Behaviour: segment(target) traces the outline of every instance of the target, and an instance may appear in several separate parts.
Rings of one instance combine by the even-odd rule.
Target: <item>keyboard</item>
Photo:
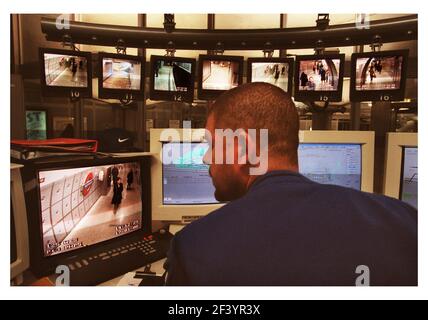
[[[119,243],[114,246],[106,247],[96,252],[92,252],[84,256],[79,255],[78,257],[67,259],[66,264],[70,271],[70,286],[93,286],[115,278],[154,262],[165,258],[169,248],[170,242],[173,236],[168,232],[157,232],[142,238],[129,239],[125,242]]]

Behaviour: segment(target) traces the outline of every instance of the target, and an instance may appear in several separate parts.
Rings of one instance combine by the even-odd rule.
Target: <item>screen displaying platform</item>
[[[400,89],[401,78],[403,65],[403,56],[376,56],[372,57],[357,58],[356,62],[356,76],[355,89],[359,91],[386,90],[396,90]]]
[[[400,199],[411,205],[417,209],[418,183],[418,147],[404,147],[403,150],[404,155],[403,159],[403,163],[401,175],[401,190]]]
[[[47,86],[58,87],[69,87],[84,88],[88,87],[88,78],[87,61],[86,57],[69,55],[58,54],[44,53],[44,64],[46,84]]]
[[[125,235],[138,230],[142,229],[142,212],[140,164],[135,162],[110,165],[43,171],[39,171],[40,201],[41,213],[40,217],[44,256],[47,257],[71,251]]]
[[[288,91],[289,77],[289,64],[284,62],[251,62],[251,82],[264,82],[272,84],[282,89],[286,92]]]
[[[154,88],[155,90],[171,92],[187,92],[191,91],[193,87],[192,76],[192,63],[179,61],[163,60],[156,60],[154,67]]]
[[[340,70],[340,59],[321,59],[319,60],[301,60],[298,67],[299,85],[299,91],[337,91],[340,79],[339,80]]]
[[[103,88],[108,89],[131,90],[140,90],[141,82],[141,62],[133,60],[104,57],[103,60],[103,80],[102,84]]]
[[[215,189],[209,174],[209,166],[204,164],[202,160],[209,147],[208,143],[177,143],[173,142],[163,144],[162,151],[163,173],[163,205],[211,204],[218,203],[214,196]]]
[[[357,144],[306,143],[301,143],[298,150],[299,168],[299,172],[306,177],[316,182],[324,184],[331,184],[361,190],[362,159],[361,152],[361,145]]]
[[[228,90],[237,87],[239,84],[239,69],[240,65],[239,62],[235,61],[226,60],[222,61],[218,60],[203,60],[202,71],[202,89],[207,90]]]

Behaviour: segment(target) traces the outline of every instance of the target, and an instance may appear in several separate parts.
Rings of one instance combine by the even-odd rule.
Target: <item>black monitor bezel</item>
[[[323,54],[319,55],[300,55],[296,56],[295,68],[294,85],[294,97],[296,101],[306,102],[308,101],[331,102],[339,102],[342,100],[343,86],[344,73],[345,63],[345,54]],[[307,91],[299,90],[299,86],[300,82],[299,80],[300,64],[301,61],[312,60],[320,60],[323,59],[339,59],[340,61],[339,79],[338,88],[336,91]]]
[[[354,102],[369,101],[381,101],[385,102],[392,101],[400,101],[404,99],[407,76],[407,72],[409,49],[405,49],[403,50],[399,50],[375,52],[357,53],[352,54],[351,59],[351,68],[350,91],[350,100]],[[362,91],[356,90],[356,63],[358,58],[381,57],[385,56],[403,56],[403,61],[401,74],[400,89],[390,90],[372,90]]]
[[[165,196],[164,183],[163,183],[165,175],[164,172],[164,167],[163,160],[161,164],[162,166],[162,206],[168,207],[177,206],[195,206],[214,205],[218,205],[226,202],[222,202],[216,201],[218,202],[202,203],[175,203],[173,204],[165,203],[164,198],[165,200]],[[164,141],[163,143],[162,141],[161,155],[163,158],[163,148],[165,144],[174,143],[182,144],[186,143],[197,144],[202,142],[190,141],[191,142],[177,141]]]
[[[247,61],[247,83],[252,83],[251,79],[252,77],[252,64],[255,63],[287,63],[289,66],[287,91],[285,91],[291,95],[292,95],[293,86],[294,74],[294,60],[295,59],[291,58],[271,57],[273,58],[248,58]]]
[[[145,69],[146,67],[144,58],[140,56],[128,55],[103,52],[98,52],[98,66],[97,70],[98,76],[98,97],[101,99],[115,99],[144,100]],[[138,90],[127,89],[118,89],[104,88],[102,79],[103,75],[103,58],[121,59],[125,60],[136,61],[141,64],[140,82],[140,86]]]
[[[39,48],[39,56],[40,76],[41,90],[43,95],[48,97],[65,96],[72,96],[76,98],[76,94],[72,95],[72,93],[78,93],[79,98],[92,98],[92,81],[93,77],[92,72],[92,56],[91,52],[77,51],[61,49],[47,48]],[[83,57],[87,59],[87,79],[88,83],[87,87],[75,87],[53,86],[48,86],[46,83],[46,78],[45,67],[44,54],[55,54],[76,56]]]
[[[26,187],[25,194],[29,232],[30,246],[30,265],[31,269],[36,275],[41,276],[52,274],[58,265],[67,265],[71,259],[75,259],[77,255],[85,256],[98,251],[102,247],[107,247],[119,242],[122,243],[133,241],[137,238],[142,238],[152,232],[151,203],[151,196],[150,157],[135,157],[99,158],[91,156],[87,156],[67,160],[59,161],[52,160],[39,163],[26,163],[22,171],[23,175],[23,183]],[[136,231],[122,236],[85,247],[56,255],[45,257],[43,249],[43,242],[41,218],[40,186],[37,182],[39,172],[45,170],[69,169],[79,167],[91,167],[101,165],[128,163],[131,162],[139,162],[141,167],[140,176],[142,183],[142,228]],[[35,213],[33,208],[37,208]]]
[[[211,90],[202,88],[202,79],[203,61],[225,61],[238,62],[239,66],[238,86],[243,83],[243,72],[244,56],[216,55],[199,55],[198,64],[198,99],[203,100],[214,100],[220,95],[229,90]]]
[[[178,57],[164,56],[152,55],[150,61],[150,100],[175,101],[183,101],[191,103],[194,99],[195,80],[196,68],[196,59],[192,58]],[[176,61],[180,62],[191,63],[192,67],[191,78],[191,89],[187,92],[164,91],[160,90],[156,90],[154,86],[155,84],[154,69],[155,71],[155,63],[160,60],[169,61]]]

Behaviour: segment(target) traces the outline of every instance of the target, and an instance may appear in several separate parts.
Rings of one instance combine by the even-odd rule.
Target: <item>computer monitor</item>
[[[31,245],[31,267],[35,274],[42,276],[52,273],[58,265],[67,265],[67,261],[80,255],[85,255],[102,246],[120,242],[135,241],[135,237],[142,237],[150,233],[151,229],[150,202],[150,189],[149,159],[141,156],[129,157],[111,157],[103,158],[78,156],[72,159],[40,161],[27,166],[24,175],[24,183],[32,186],[26,191],[27,207]],[[121,195],[112,184],[120,178],[124,187]],[[132,184],[128,186],[129,178],[132,173]]]
[[[136,56],[101,52],[97,55],[99,56],[98,67],[98,97],[104,99],[117,99],[140,100],[144,99],[144,75],[145,61],[142,57]]]
[[[194,81],[196,65],[196,60],[189,58],[158,56],[152,55],[151,60],[150,94],[150,100],[167,100],[192,102],[194,97]]]
[[[208,148],[208,144],[203,141],[205,133],[205,129],[192,129],[190,137],[185,136],[184,130],[176,129],[176,136],[167,136],[165,129],[150,129],[150,152],[154,154],[152,162],[152,215],[154,220],[169,221],[184,223],[188,223],[221,207],[223,204],[218,202],[214,196],[214,189],[208,171],[209,167],[202,163],[203,156]]]
[[[385,169],[384,182],[384,194],[405,201],[417,209],[418,183],[418,161],[417,157],[418,153],[418,140],[417,133],[388,133],[387,136]]]
[[[310,179],[320,183],[339,185],[367,192],[373,192],[374,160],[374,132],[364,131],[299,131],[299,138],[300,144],[298,149],[299,165],[299,172]]]
[[[225,91],[232,89],[242,84],[243,66],[243,56],[201,55],[200,54],[199,60],[198,98],[204,100],[213,100]]]
[[[254,82],[264,82],[272,84],[278,87],[291,94],[292,90],[292,85],[294,66],[294,59],[288,58],[248,58],[247,63],[247,83]]]
[[[11,220],[11,226],[10,233],[11,237],[10,242],[10,263],[11,273],[10,277],[12,285],[18,285],[22,283],[22,273],[28,269],[30,265],[29,246],[27,216],[24,193],[20,171],[23,166],[17,164],[11,163],[10,182],[10,206],[11,212],[10,216]]]
[[[42,93],[47,96],[63,96],[70,95],[75,98],[80,97],[92,97],[92,57],[90,52],[77,51],[45,48],[40,48],[39,51],[40,66],[41,70],[40,75]]]
[[[398,101],[404,99],[407,69],[407,63],[409,50],[399,50],[397,51],[371,52],[367,53],[356,53],[352,55],[351,64],[350,101]]]
[[[329,54],[325,55],[312,55],[296,56],[296,68],[294,84],[295,88],[294,96],[296,101],[319,101],[326,102],[330,101],[334,102],[341,101],[342,97],[345,54]]]

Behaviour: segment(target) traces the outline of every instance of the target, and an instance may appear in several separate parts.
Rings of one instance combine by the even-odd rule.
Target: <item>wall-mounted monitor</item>
[[[196,59],[175,57],[159,56],[152,55],[151,60],[150,94],[150,100],[168,100],[192,102],[194,97],[194,86],[196,63]]]
[[[294,65],[294,60],[290,58],[248,58],[247,63],[247,83],[254,82],[264,82],[272,84],[278,87],[291,94],[292,89],[292,85]]]
[[[41,80],[41,87],[43,95],[50,96],[71,96],[75,98],[82,97],[92,97],[92,57],[90,52],[75,51],[58,49],[40,48],[39,53],[40,64],[41,72],[40,76]]]
[[[345,54],[328,54],[326,55],[314,55],[296,56],[296,68],[294,85],[295,89],[294,96],[296,101],[311,101],[334,102],[341,101],[342,97]]]
[[[98,69],[98,97],[104,99],[118,99],[141,100],[144,98],[144,68],[145,64],[143,58],[138,56],[125,55],[100,52],[98,55],[99,56]]]
[[[364,53],[356,53],[352,55],[351,64],[350,101],[398,101],[404,99],[407,69],[408,50],[399,50],[397,51],[374,52]]]
[[[205,100],[213,100],[225,91],[232,89],[242,84],[243,64],[243,56],[237,56],[207,55],[199,55],[198,94],[198,98]]]

